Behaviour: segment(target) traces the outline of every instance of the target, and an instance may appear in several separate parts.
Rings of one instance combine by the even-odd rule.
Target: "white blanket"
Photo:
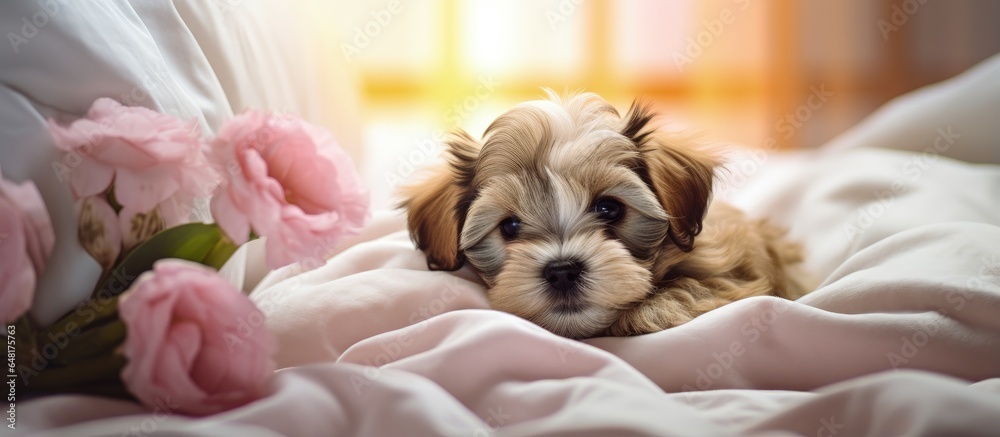
[[[19,432],[66,426],[47,435],[118,435],[129,429],[179,430],[204,435],[512,435],[690,435],[790,433],[804,435],[996,435],[1000,430],[1000,283],[1000,166],[966,164],[939,155],[914,179],[901,170],[921,155],[893,150],[857,149],[826,155],[810,153],[774,157],[733,196],[754,213],[765,213],[791,225],[794,235],[806,241],[810,268],[825,280],[819,289],[796,302],[766,297],[748,299],[720,308],[677,328],[641,337],[592,339],[582,343],[561,338],[516,317],[488,310],[482,287],[468,269],[454,274],[426,271],[423,255],[411,246],[399,215],[380,214],[356,241],[318,270],[294,276],[288,269],[267,275],[252,294],[280,341],[279,370],[267,397],[237,410],[203,419],[144,412],[131,403],[73,396],[53,396],[21,405]],[[895,196],[882,196],[896,185]]]
[[[938,158],[854,238],[840,226],[879,202],[877,193],[899,180],[894,172],[917,155],[895,151],[864,149],[818,158],[810,154],[774,157],[743,190],[763,193],[755,207],[793,222],[796,235],[806,237],[811,265],[825,280],[819,289],[794,303],[775,298],[751,298],[717,309],[681,327],[641,337],[592,339],[582,343],[561,338],[514,316],[488,310],[482,287],[470,272],[427,272],[422,255],[411,247],[399,215],[381,214],[356,241],[318,270],[297,276],[280,270],[263,279],[252,295],[280,340],[279,371],[268,396],[243,408],[204,419],[144,413],[132,403],[59,395],[21,405],[21,430],[68,426],[51,435],[118,435],[129,429],[181,430],[202,435],[317,435],[657,435],[765,434],[773,430],[805,435],[995,435],[1000,429],[1000,240],[1000,206],[995,202],[1000,185],[1000,168]]]
[[[264,436],[359,435],[365,436],[700,435],[1000,435],[1000,165],[1000,57],[961,77],[899,99],[820,151],[789,154],[747,154],[732,164],[718,195],[756,215],[783,223],[808,246],[808,268],[823,282],[819,289],[794,303],[770,297],[748,299],[717,309],[679,328],[640,337],[573,341],[558,337],[521,319],[487,309],[483,288],[471,271],[427,272],[423,256],[407,240],[400,215],[382,213],[323,267],[297,276],[288,269],[268,273],[261,268],[259,247],[242,251],[226,273],[245,281],[280,342],[279,369],[265,398],[235,410],[204,418],[190,418],[163,409],[148,411],[131,402],[76,395],[51,396],[18,403],[18,429],[1,435],[92,436],[163,434]],[[60,34],[52,26],[23,48],[35,50]],[[150,32],[162,38],[159,48],[169,54],[168,38],[150,25]],[[0,96],[12,96],[32,83],[24,78],[24,86],[6,88]],[[178,86],[197,96],[196,87]],[[30,8],[9,17],[14,22]],[[178,94],[185,103],[200,101]],[[151,9],[155,2],[135,2]],[[178,40],[193,45],[190,35]]]

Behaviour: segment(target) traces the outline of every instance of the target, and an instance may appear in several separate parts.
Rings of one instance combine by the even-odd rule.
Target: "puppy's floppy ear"
[[[448,163],[433,169],[430,177],[423,181],[401,188],[402,200],[398,206],[407,210],[407,218],[410,235],[417,248],[425,252],[429,270],[457,270],[464,264],[465,258],[459,250],[459,237],[473,194],[471,186],[480,147],[478,143],[464,131],[460,131],[449,138],[445,143],[444,157]]]
[[[637,172],[653,190],[670,218],[668,235],[674,244],[683,251],[693,250],[695,237],[701,232],[703,219],[710,201],[715,167],[719,165],[719,157],[695,147],[694,141],[681,135],[671,135],[649,126],[654,114],[646,103],[636,99],[622,121],[621,133],[635,143],[640,155]]]

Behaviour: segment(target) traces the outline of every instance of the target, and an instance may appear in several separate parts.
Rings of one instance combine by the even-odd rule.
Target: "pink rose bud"
[[[101,265],[104,270],[108,270],[112,268],[121,251],[122,245],[122,237],[117,217],[113,209],[102,197],[90,196],[83,199],[78,208],[78,236],[81,246]]]
[[[212,144],[208,158],[223,176],[222,186],[211,202],[211,213],[225,233],[238,245],[246,242],[251,230],[266,238],[266,261],[269,268],[276,268],[302,260],[313,267],[319,265],[344,237],[356,234],[368,218],[368,194],[362,187],[349,155],[339,147],[329,132],[293,116],[247,111],[224,124]]]
[[[54,246],[55,237],[50,218],[41,196],[34,184],[30,182],[14,183],[4,179],[0,173],[0,261],[0,323],[9,324],[26,312],[30,306],[34,295],[37,279],[44,270],[46,262]]]
[[[128,361],[121,374],[127,388],[144,404],[151,407],[161,404],[178,405],[177,411],[197,415],[212,414],[240,406],[259,398],[276,366],[271,357],[276,347],[275,340],[265,325],[263,315],[250,300],[215,271],[199,264],[176,259],[165,259],[156,262],[152,271],[143,274],[120,299],[120,315],[128,330],[122,350]]]

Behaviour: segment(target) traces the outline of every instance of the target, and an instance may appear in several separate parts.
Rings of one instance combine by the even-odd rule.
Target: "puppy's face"
[[[555,333],[572,338],[584,338],[601,334],[621,313],[645,299],[656,284],[656,265],[665,251],[689,251],[701,222],[710,189],[712,162],[678,146],[655,141],[646,126],[652,116],[638,104],[622,119],[613,108],[593,94],[582,94],[565,101],[535,101],[521,104],[498,118],[487,130],[481,145],[462,133],[449,142],[450,167],[438,171],[434,178],[405,192],[411,232],[419,247],[427,253],[431,268],[456,269],[466,260],[478,271],[489,288],[488,294],[492,307],[526,318]]]

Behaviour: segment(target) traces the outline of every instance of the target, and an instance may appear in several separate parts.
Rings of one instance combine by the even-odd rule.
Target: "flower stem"
[[[104,353],[109,353],[122,344],[126,334],[126,326],[122,320],[116,319],[106,324],[83,331],[74,337],[70,337],[61,351],[53,361],[60,365],[72,365],[77,362],[95,357]]]
[[[45,391],[56,390],[61,392],[67,387],[78,386],[100,381],[104,382],[118,380],[119,374],[127,361],[124,356],[114,353],[109,353],[92,359],[77,361],[70,367],[59,367],[51,366],[44,369],[29,379],[26,384],[29,391]]]
[[[229,238],[222,234],[222,236],[216,243],[205,257],[202,264],[219,270],[238,248]]]
[[[16,320],[13,325],[15,329],[14,336],[15,341],[16,359],[19,366],[24,365],[30,361],[31,352],[36,350],[37,344],[35,333],[26,313]]]
[[[77,335],[72,333],[84,330],[89,327],[104,323],[108,320],[117,315],[119,295],[108,299],[92,298],[64,316],[43,332],[39,332],[36,338],[40,339],[39,343],[45,343],[46,339],[51,340],[62,335]]]
[[[76,393],[124,399],[134,399],[134,397],[119,379],[111,381],[91,383],[69,387],[64,387],[52,392],[57,394]]]

